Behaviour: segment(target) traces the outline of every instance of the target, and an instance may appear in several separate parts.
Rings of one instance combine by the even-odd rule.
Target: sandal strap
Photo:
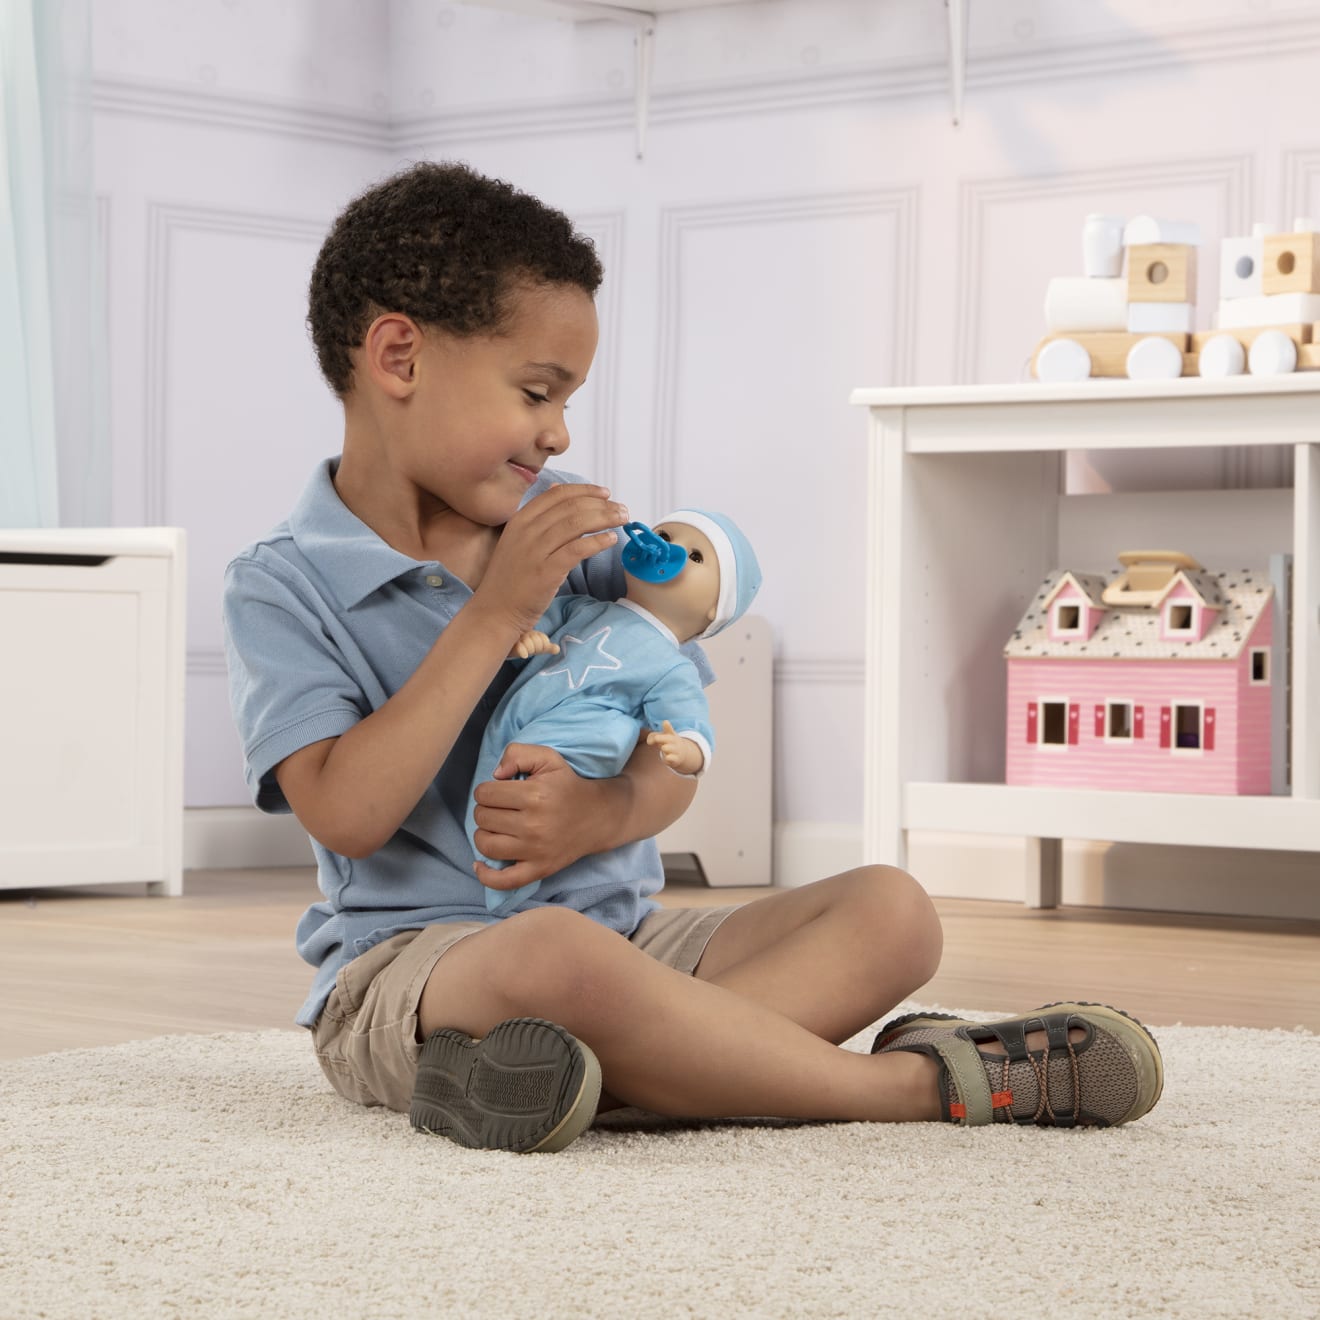
[[[951,1116],[971,1126],[988,1125],[994,1120],[995,1096],[991,1089],[982,1057],[972,1041],[963,1036],[960,1030],[930,1042],[938,1052],[952,1078],[963,1113],[952,1112]]]

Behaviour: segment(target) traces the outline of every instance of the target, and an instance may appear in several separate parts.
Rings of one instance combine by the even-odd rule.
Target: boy
[[[312,1030],[319,1061],[335,1089],[354,1101],[412,1111],[414,1124],[471,1146],[522,1151],[562,1149],[590,1124],[598,1109],[623,1103],[677,1116],[1123,1123],[1147,1111],[1159,1096],[1160,1054],[1146,1031],[1117,1011],[1070,1004],[984,1028],[927,1018],[888,1024],[870,1056],[836,1048],[930,979],[942,949],[939,922],[921,886],[897,869],[869,866],[732,909],[659,909],[652,899],[663,879],[653,837],[684,811],[695,789],[642,744],[615,779],[579,779],[551,749],[514,744],[476,798],[477,849],[504,869],[476,862],[462,823],[481,732],[512,674],[504,659],[561,590],[617,599],[624,589],[615,542],[628,511],[601,488],[544,468],[567,448],[566,402],[586,378],[596,347],[599,261],[562,213],[463,166],[421,163],[362,194],[335,222],[313,270],[308,321],[320,364],[345,413],[342,455],[320,465],[289,520],[230,564],[224,597],[231,694],[253,794],[263,810],[292,810],[312,836],[323,898],[298,923],[298,952],[318,970],[298,1021]],[[487,911],[484,887],[513,890],[586,859],[580,881],[551,904],[535,896],[498,916]]]

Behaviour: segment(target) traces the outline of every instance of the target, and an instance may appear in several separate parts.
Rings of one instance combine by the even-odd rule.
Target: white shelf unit
[[[184,533],[180,528],[0,530],[0,689],[5,693],[6,715],[0,726],[0,890],[145,881],[153,894],[182,894],[183,751],[185,590]]]
[[[1026,902],[1051,907],[1059,902],[1062,839],[1320,851],[1320,376],[1292,376],[916,388],[857,389],[851,402],[869,409],[868,567],[864,725],[864,846],[866,860],[905,866],[908,830],[1021,836],[1027,839]],[[1119,549],[1186,548],[1209,567],[1239,567],[1248,560],[1215,563],[1214,548],[1220,534],[1264,566],[1270,552],[1292,554],[1290,792],[1282,796],[1234,797],[1017,787],[1004,785],[1006,669],[1001,650],[1045,575],[1057,567],[1114,568]],[[1277,446],[1291,453],[1292,485],[1288,490],[1211,490],[1129,495],[1065,495],[1062,478],[1068,451],[1206,449]],[[1094,563],[1065,562],[1060,557],[1103,541],[1107,548]],[[1187,543],[1187,529],[1198,529],[1204,550]]]

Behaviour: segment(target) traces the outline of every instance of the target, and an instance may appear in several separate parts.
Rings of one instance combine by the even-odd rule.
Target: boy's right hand
[[[605,487],[581,484],[558,484],[536,496],[517,512],[504,527],[486,572],[470,603],[503,616],[518,637],[533,629],[569,572],[576,564],[616,543],[618,536],[612,529],[630,520],[626,507],[611,500]]]

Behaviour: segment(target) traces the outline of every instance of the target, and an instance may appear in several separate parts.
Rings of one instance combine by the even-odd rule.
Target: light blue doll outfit
[[[483,735],[473,785],[488,781],[510,742],[554,748],[577,774],[587,778],[611,778],[622,771],[644,729],[659,731],[667,719],[677,734],[696,742],[703,752],[703,769],[710,764],[714,743],[707,702],[695,664],[679,651],[680,641],[662,621],[632,601],[607,602],[580,596],[560,596],[552,600],[539,625],[560,651],[531,657],[497,706]],[[723,515],[681,509],[660,522],[692,525],[709,539],[720,563],[720,591],[714,619],[697,641],[713,635],[743,615],[760,587],[761,575],[753,550],[738,528]],[[537,892],[539,881],[511,891],[486,889],[487,909],[506,913]],[[469,796],[465,826],[475,854],[475,800]]]

